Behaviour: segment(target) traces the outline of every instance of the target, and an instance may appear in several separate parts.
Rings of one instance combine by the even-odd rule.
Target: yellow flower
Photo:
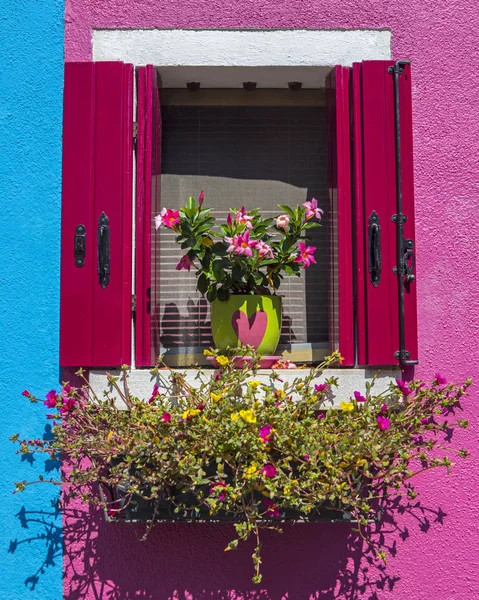
[[[260,381],[254,380],[250,381],[248,381],[247,384],[253,391],[257,391],[256,390],[260,384]]]
[[[280,389],[281,390],[276,390],[274,393],[275,397],[279,400],[281,400],[285,398],[286,394],[284,390]]]
[[[183,413],[182,417],[183,419],[187,419],[188,417],[192,417],[197,415],[200,414],[201,410],[197,409],[188,409]]]
[[[201,241],[201,245],[205,247],[211,247],[213,244],[213,242],[211,238],[207,237],[203,237]]]
[[[340,403],[340,407],[343,412],[350,412],[354,410],[354,405],[352,404],[354,403],[341,401]]]
[[[217,363],[221,366],[225,366],[229,364],[229,360],[226,356],[222,355],[219,355],[216,359]]]
[[[221,400],[222,398],[222,394],[217,394],[213,392],[211,392],[210,395],[211,399],[215,402],[217,402]]]
[[[211,421],[204,415],[202,415],[202,419],[205,423],[209,423]]]
[[[231,414],[231,419],[232,421],[236,421],[238,420],[240,416],[238,412],[236,412]]]
[[[245,476],[248,479],[253,479],[255,476],[257,472],[258,468],[257,464],[254,461],[246,471]]]
[[[214,354],[214,352],[212,348],[208,348],[210,349],[205,349],[203,352],[204,356],[213,356]]]
[[[291,489],[290,486],[285,486],[287,487],[284,487],[283,493],[286,495],[290,493]]]
[[[296,385],[296,390],[299,391],[304,387],[304,383],[301,382]]]
[[[256,417],[254,413],[251,409],[247,409],[249,410],[241,410],[239,413],[241,417],[245,422],[250,423],[256,423]]]

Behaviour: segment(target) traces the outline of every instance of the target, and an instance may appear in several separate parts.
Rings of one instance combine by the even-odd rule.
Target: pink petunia
[[[74,409],[76,402],[74,398],[68,397],[63,399],[63,406],[61,407],[59,413],[64,414],[70,412]]]
[[[256,249],[258,252],[260,257],[263,258],[267,256],[270,258],[274,258],[273,250],[271,246],[270,246],[264,242],[259,240],[253,240],[250,244],[252,248]]]
[[[321,393],[328,389],[329,385],[327,383],[323,383],[321,384],[315,384],[314,388],[315,388],[316,393]]]
[[[246,225],[247,229],[252,229],[253,227],[252,221],[253,217],[246,214],[246,211],[244,206],[240,209],[242,210],[237,211],[235,215],[235,219],[236,223],[243,225]]]
[[[405,398],[406,397],[413,391],[409,389],[409,388],[406,382],[396,379],[396,383],[397,387],[401,390],[401,392]]]
[[[315,217],[319,220],[321,220],[324,211],[320,208],[318,208],[318,203],[316,199],[312,197],[312,200],[307,202],[303,203],[303,205],[306,209],[306,213],[305,215],[307,220],[311,219],[311,218]]]
[[[22,393],[23,396],[28,397],[31,395],[29,391],[28,390],[24,390]]]
[[[165,423],[169,423],[171,420],[171,414],[167,412],[164,412],[161,416],[161,420]]]
[[[190,271],[192,263],[188,255],[183,255],[175,268],[177,270],[187,269],[185,270]]]
[[[388,410],[388,408],[386,404],[382,404],[380,408],[381,412],[387,412]]]
[[[307,246],[303,241],[298,243],[299,252],[298,256],[294,260],[294,262],[299,263],[303,263],[303,266],[306,270],[312,263],[316,264],[316,261],[313,256],[316,249],[315,247]]]
[[[446,385],[447,383],[447,379],[443,377],[440,373],[436,373],[435,378],[437,382],[437,385]]]
[[[249,238],[249,231],[247,231],[241,235],[236,235],[232,238],[226,237],[224,239],[229,245],[226,253],[232,253],[249,257],[251,257],[252,253],[251,242]]]
[[[266,508],[266,515],[274,517],[279,517],[280,515],[279,509],[277,504],[267,498],[263,501]]]
[[[162,225],[168,228],[174,228],[180,221],[180,214],[178,210],[173,210],[169,208],[163,208],[158,216],[155,217],[155,228],[158,229]]]
[[[211,486],[209,491],[211,495],[213,493],[216,491],[219,492],[218,499],[219,500],[224,500],[226,497],[226,484],[222,482],[216,482]],[[218,490],[217,488],[222,488]]]
[[[259,435],[261,439],[264,443],[271,441],[271,434],[273,427],[270,425],[263,425],[259,430]]]
[[[261,470],[261,471],[267,479],[268,478],[273,478],[276,476],[277,472],[276,468],[273,464],[269,463],[268,462]]]
[[[354,391],[354,396],[356,401],[359,402],[366,402],[366,397],[365,397],[358,391]]]
[[[378,426],[381,431],[385,431],[389,429],[390,427],[390,420],[386,417],[382,415],[378,415],[377,418],[377,422]]]
[[[157,400],[159,396],[159,394],[158,389],[159,389],[157,384],[155,384],[153,388],[151,396],[148,401],[149,405],[150,404]]]
[[[57,404],[58,398],[59,398],[55,390],[52,390],[46,394],[46,401],[44,401],[44,405],[49,408],[55,408]]]

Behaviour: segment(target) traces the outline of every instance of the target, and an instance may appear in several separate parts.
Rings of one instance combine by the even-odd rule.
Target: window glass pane
[[[192,106],[170,105],[162,107],[162,145],[161,206],[179,209],[190,195],[197,197],[202,188],[205,192],[205,206],[212,207],[215,217],[225,221],[229,207],[260,208],[264,216],[276,216],[280,213],[277,204],[297,205],[315,197],[325,212],[321,228],[311,230],[311,245],[316,246],[317,265],[313,265],[298,278],[285,276],[278,293],[283,297],[283,326],[279,349],[302,350],[312,347],[326,348],[328,340],[328,293],[329,273],[328,254],[327,111],[324,106]],[[175,234],[162,228],[153,236],[152,339],[154,355],[165,354],[170,364],[185,364],[185,354],[201,356],[202,349],[213,344],[210,327],[208,302],[196,291],[196,278],[193,271],[176,271],[175,267],[184,252],[174,241]],[[298,354],[304,361],[311,354]]]

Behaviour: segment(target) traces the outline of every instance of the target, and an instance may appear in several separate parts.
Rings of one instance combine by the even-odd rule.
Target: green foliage
[[[420,381],[392,384],[386,392],[374,394],[374,386],[367,386],[367,394],[343,399],[339,409],[327,408],[329,395],[338,382],[333,378],[318,386],[321,372],[342,358],[336,352],[315,369],[298,371],[298,376],[288,384],[273,370],[266,385],[254,379],[259,359],[250,348],[243,348],[243,354],[254,358],[239,369],[232,358],[208,350],[223,368],[215,373],[198,370],[194,388],[187,383],[185,373],[170,370],[160,363],[151,372],[160,382],[147,401],[133,397],[129,391],[127,366],[120,378],[107,375],[109,387],[99,399],[86,384],[82,390],[65,385],[60,395],[48,395],[54,411],[53,441],[19,440],[16,434],[10,439],[19,445],[19,453],[44,452],[52,458],[63,456],[62,482],[67,494],[106,508],[112,518],[122,515],[129,504],[143,498],[157,506],[168,502],[176,511],[190,515],[230,516],[236,519],[236,537],[225,550],[234,550],[240,541],[255,536],[256,545],[253,557],[255,582],[261,582],[260,531],[262,527],[279,528],[284,511],[294,511],[297,519],[310,517],[323,509],[349,512],[357,523],[357,531],[374,547],[377,558],[386,561],[385,550],[367,534],[369,520],[376,519],[387,502],[403,496],[406,502],[418,496],[410,481],[419,473],[437,467],[452,468],[452,454],[467,458],[467,451],[447,448],[452,428],[467,426],[467,421],[452,418],[470,382],[459,385],[440,383],[438,378],[428,385]],[[98,492],[99,487],[122,489],[121,501],[112,502]],[[127,409],[118,409],[113,394],[122,399]],[[16,491],[23,491],[29,482],[16,482]]]

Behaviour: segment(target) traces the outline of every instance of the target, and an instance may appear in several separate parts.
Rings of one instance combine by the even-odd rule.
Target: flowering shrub
[[[429,386],[420,381],[392,383],[387,391],[375,395],[373,386],[368,384],[365,396],[359,392],[341,402],[340,409],[325,408],[325,400],[337,383],[334,377],[318,384],[320,372],[340,359],[338,352],[291,383],[282,383],[279,371],[272,371],[267,385],[253,379],[259,358],[238,369],[227,355],[216,356],[222,368],[211,377],[199,371],[197,389],[189,386],[184,375],[159,366],[152,371],[160,380],[146,401],[132,397],[128,387],[128,370],[125,366],[121,379],[108,375],[109,389],[100,400],[87,385],[77,389],[65,383],[60,393],[51,390],[45,402],[53,422],[54,440],[18,440],[18,435],[12,436],[22,454],[42,452],[52,457],[63,456],[62,481],[49,481],[64,485],[64,493],[103,507],[113,519],[121,517],[139,498],[152,503],[150,527],[166,502],[180,515],[234,518],[237,536],[225,549],[231,550],[252,534],[256,540],[253,581],[260,582],[260,531],[262,527],[279,528],[282,518],[293,515],[293,521],[318,515],[324,510],[350,513],[357,522],[357,532],[375,548],[378,558],[385,559],[385,552],[369,534],[368,522],[377,517],[385,502],[402,496],[416,498],[411,478],[423,471],[438,467],[451,468],[450,452],[466,458],[466,449],[456,450],[446,447],[453,427],[467,427],[467,421],[453,418],[470,381],[457,385],[448,383],[438,374]],[[112,499],[98,493],[98,489],[118,489],[122,494]],[[120,410],[115,404],[114,393],[124,401],[127,410]],[[16,491],[22,491],[30,482],[16,482]],[[34,403],[38,400],[25,390],[24,394]],[[253,354],[249,347],[243,353]]]
[[[307,245],[306,230],[321,226],[314,219],[321,221],[323,212],[315,198],[294,209],[287,206],[278,206],[285,213],[275,218],[264,219],[257,208],[248,214],[243,206],[240,210],[232,209],[226,221],[215,230],[216,220],[211,214],[211,209],[203,208],[204,195],[201,191],[198,204],[193,197],[188,198],[185,208],[178,210],[164,208],[155,219],[155,228],[164,227],[178,233],[176,240],[186,252],[176,266],[177,270],[196,268],[197,288],[211,302],[216,299],[227,300],[230,294],[256,294],[269,295],[279,288],[283,274],[300,276],[302,270],[316,262],[314,255],[316,248]]]

